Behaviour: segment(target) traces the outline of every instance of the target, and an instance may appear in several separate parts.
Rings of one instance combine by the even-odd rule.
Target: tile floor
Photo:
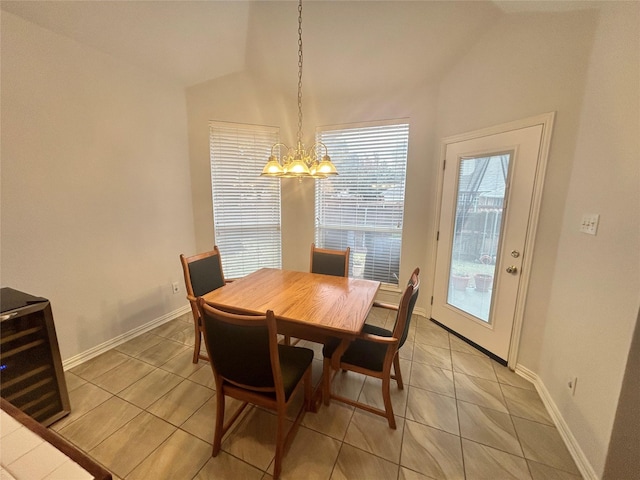
[[[282,479],[383,479],[406,480],[433,479],[567,479],[582,478],[533,385],[475,350],[426,319],[414,315],[410,337],[401,350],[401,366],[405,382],[404,391],[391,386],[397,430],[390,430],[385,419],[334,401],[329,407],[321,406],[317,413],[307,413],[283,463]],[[208,363],[191,364],[193,331],[190,313],[138,337],[66,372],[73,413],[50,427],[113,471],[114,479],[270,479],[273,468],[275,415],[255,407],[248,410],[224,439],[219,457],[211,458],[216,392]],[[340,394],[381,407],[380,381],[349,372],[337,374],[333,386]],[[384,326],[392,323],[391,312],[374,308],[367,322]],[[299,344],[315,349],[314,381],[319,382],[322,368],[321,346],[304,341]]]

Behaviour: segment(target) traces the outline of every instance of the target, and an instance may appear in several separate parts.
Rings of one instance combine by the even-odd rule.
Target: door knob
[[[506,272],[511,274],[515,274],[518,272],[518,268],[515,266],[512,265],[506,268]]]

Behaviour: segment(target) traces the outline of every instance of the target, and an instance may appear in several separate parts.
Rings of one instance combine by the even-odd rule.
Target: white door
[[[517,322],[524,299],[533,240],[550,131],[553,115],[544,117],[516,123],[486,131],[444,140],[445,160],[442,181],[432,314],[432,319],[469,340],[481,348],[506,362],[509,357],[515,322],[519,339],[520,326]]]

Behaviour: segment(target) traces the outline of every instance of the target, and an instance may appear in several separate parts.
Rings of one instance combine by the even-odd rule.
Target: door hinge
[[[443,162],[443,170],[445,170],[446,166],[446,159],[444,159]]]
[[[433,301],[434,297],[432,296],[431,295],[430,304],[433,305]]]
[[[437,233],[436,241],[439,241],[439,230]]]

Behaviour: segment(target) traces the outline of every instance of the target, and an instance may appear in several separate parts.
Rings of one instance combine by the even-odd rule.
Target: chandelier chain
[[[302,135],[303,137],[302,128],[303,119],[302,108],[302,75],[303,61],[302,38],[302,0],[300,0],[298,8],[298,79],[298,128],[297,137],[298,143],[302,143]]]
[[[320,179],[339,174],[329,157],[326,145],[319,141],[315,142],[308,151],[304,148],[303,139],[302,85],[303,65],[302,19],[302,0],[299,0],[298,9],[298,93],[297,99],[298,111],[297,147],[290,148],[285,144],[278,142],[271,146],[271,154],[260,176],[286,178],[311,178]],[[276,150],[280,155],[282,146],[287,150],[285,156],[280,160],[276,155]],[[324,149],[324,154],[319,161],[318,149]]]

